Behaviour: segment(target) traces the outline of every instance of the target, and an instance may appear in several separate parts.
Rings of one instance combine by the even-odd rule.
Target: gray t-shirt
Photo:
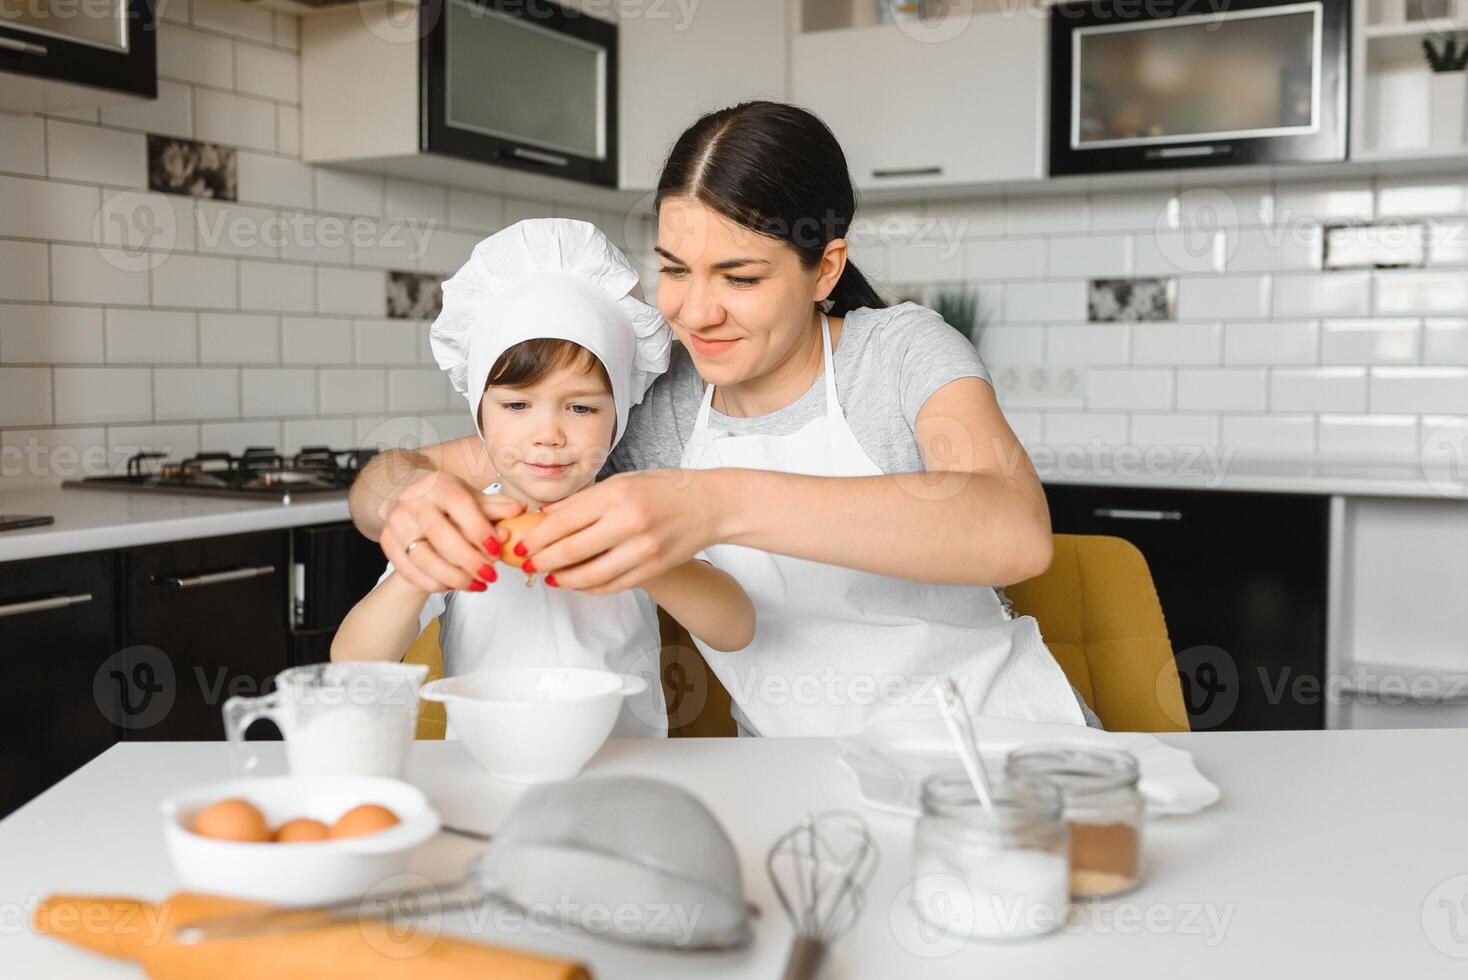
[[[833,354],[838,398],[854,436],[872,460],[885,473],[919,472],[925,469],[914,430],[918,414],[930,396],[952,380],[969,377],[991,380],[973,344],[933,311],[912,302],[889,308],[853,310],[846,316]],[[675,343],[669,370],[654,383],[641,403],[632,410],[626,434],[612,454],[603,475],[629,470],[677,467],[693,429],[705,387],[685,347]],[[730,417],[711,410],[709,426],[724,433],[782,435],[792,433],[827,411],[823,373],[800,398],[773,413],[751,418]]]

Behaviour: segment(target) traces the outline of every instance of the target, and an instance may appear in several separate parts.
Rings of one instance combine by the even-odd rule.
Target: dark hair
[[[790,244],[807,270],[817,265],[827,243],[848,233],[857,205],[844,154],[832,131],[816,116],[796,106],[768,101],[751,101],[704,115],[679,137],[666,160],[656,191],[657,207],[668,197],[692,198],[740,225]],[[832,315],[842,316],[854,309],[887,305],[850,260],[830,295]]]
[[[609,375],[600,359],[587,348],[567,340],[551,338],[537,338],[519,343],[509,348],[497,359],[490,372],[486,385],[521,388],[533,386],[554,372],[563,368],[573,368],[597,375],[610,393],[611,385]]]

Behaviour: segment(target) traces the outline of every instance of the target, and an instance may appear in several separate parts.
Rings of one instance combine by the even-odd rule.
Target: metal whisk
[[[767,855],[767,868],[778,898],[797,932],[784,971],[784,980],[814,980],[823,968],[830,945],[852,928],[864,910],[865,892],[879,864],[879,850],[863,818],[847,811],[831,811],[810,816],[777,839]]]

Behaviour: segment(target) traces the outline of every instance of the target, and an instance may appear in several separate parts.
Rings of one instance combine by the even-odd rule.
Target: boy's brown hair
[[[612,389],[609,376],[600,359],[588,349],[571,341],[554,338],[538,338],[521,342],[509,348],[498,358],[489,374],[486,387],[495,386],[522,388],[533,386],[560,369],[571,368],[594,374],[610,393]]]

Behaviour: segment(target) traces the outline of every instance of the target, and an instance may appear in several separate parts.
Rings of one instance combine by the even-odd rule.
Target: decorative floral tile
[[[158,192],[230,201],[238,200],[237,154],[235,149],[215,144],[173,137],[149,134],[147,138],[148,172],[148,189]]]
[[[1126,279],[1093,279],[1089,281],[1088,300],[1088,319],[1092,322],[1159,321],[1176,319],[1177,279],[1170,277]]]
[[[442,287],[445,277],[406,271],[389,271],[386,275],[386,316],[393,319],[428,320],[436,318],[441,310],[442,298]]]

